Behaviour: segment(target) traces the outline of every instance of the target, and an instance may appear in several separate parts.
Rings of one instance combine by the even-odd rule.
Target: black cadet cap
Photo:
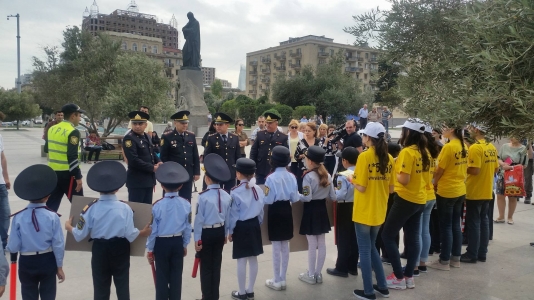
[[[85,111],[81,109],[78,105],[71,103],[65,105],[61,108],[61,112],[65,113],[69,113],[76,112],[85,113]]]
[[[219,112],[214,114],[213,119],[215,122],[216,123],[233,123],[234,121],[231,117],[224,113]]]
[[[166,162],[159,166],[155,173],[155,177],[161,184],[166,185],[178,185],[187,182],[190,178],[189,174],[185,168],[181,164],[174,162],[170,161]]]
[[[102,193],[107,193],[112,192],[119,189],[124,185],[126,181],[127,173],[125,167],[120,163],[116,161],[102,161],[92,166],[88,172],[87,177],[87,185],[93,190]]]
[[[133,122],[145,122],[149,120],[150,118],[149,114],[146,113],[141,111],[133,111],[128,114],[129,119]]]
[[[290,153],[289,149],[283,146],[275,146],[272,151],[270,157],[271,163],[275,166],[286,166],[290,163],[291,159]]]
[[[189,111],[179,111],[171,116],[170,119],[173,119],[174,121],[185,122],[189,122],[188,115],[189,117],[190,113]]]
[[[16,178],[14,182],[14,192],[20,199],[32,201],[40,200],[51,194],[57,185],[57,176],[53,169],[46,165],[38,164],[37,165],[33,165],[23,170]]]
[[[265,111],[264,116],[266,120],[264,121],[269,122],[277,121],[281,120],[281,116],[271,112],[266,112]]]
[[[236,171],[246,175],[251,175],[255,173],[256,169],[256,163],[252,160],[248,158],[239,158],[236,162]]]
[[[227,164],[225,160],[219,155],[214,153],[210,153],[204,157],[204,167],[207,175],[211,178],[217,181],[222,182],[227,181],[231,179],[231,174]]]
[[[318,146],[312,146],[308,148],[305,154],[305,156],[311,160],[312,161],[318,163],[323,163],[324,161],[325,156],[326,152],[322,147]]]

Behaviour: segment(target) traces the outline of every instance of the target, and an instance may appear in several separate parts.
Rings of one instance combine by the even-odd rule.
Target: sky
[[[168,23],[174,13],[178,23],[180,49],[184,42],[181,29],[187,22],[186,12],[193,12],[201,27],[201,57],[203,66],[216,68],[216,77],[230,81],[233,87],[237,87],[240,67],[246,63],[246,53],[276,46],[290,37],[298,37],[308,35],[324,35],[338,43],[353,44],[353,36],[344,32],[343,28],[354,24],[352,16],[362,14],[378,6],[382,9],[390,7],[387,0],[366,1],[362,0],[136,0],[140,12],[154,15]],[[81,26],[83,11],[92,5],[93,0],[15,0],[0,0],[0,82],[0,86],[8,89],[14,87],[17,74],[16,18],[12,18],[8,21],[5,16],[20,13],[21,57],[21,74],[32,73],[32,56],[44,58],[43,46],[60,46],[62,39],[62,31],[69,26]],[[132,0],[96,0],[100,13],[109,14],[116,9],[126,9]]]

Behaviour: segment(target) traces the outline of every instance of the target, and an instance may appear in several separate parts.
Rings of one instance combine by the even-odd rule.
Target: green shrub
[[[237,105],[236,100],[226,100],[221,106],[220,111],[226,114],[232,118],[235,119],[237,115]]]
[[[315,107],[313,106],[296,106],[293,112],[293,118],[299,120],[303,117],[301,116],[306,116],[307,119],[309,119],[315,115],[316,114]]]
[[[290,106],[281,104],[279,104],[272,107],[277,111],[278,111],[282,118],[282,119],[279,123],[280,126],[288,126],[292,118],[293,110]]]
[[[256,107],[256,112],[255,110],[256,116],[256,118],[263,114],[265,111],[270,109],[274,108],[275,105],[273,104],[267,103],[265,104],[258,104]]]
[[[251,104],[246,104],[248,105],[240,105],[238,108],[238,117],[244,120],[245,127],[246,126],[254,126],[256,122],[256,106]]]

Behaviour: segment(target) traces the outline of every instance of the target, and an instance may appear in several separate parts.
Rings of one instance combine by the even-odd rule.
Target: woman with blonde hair
[[[292,119],[289,124],[288,129],[288,142],[290,153],[294,154],[300,141],[304,138],[304,134],[302,132],[298,131],[299,127],[299,123],[297,119]],[[302,178],[302,172],[298,165],[298,162],[293,154],[292,156],[291,154],[290,171],[297,178]]]
[[[308,122],[303,124],[305,128],[304,131],[304,137],[299,142],[295,151],[293,152],[295,160],[298,162],[298,167],[301,171],[301,175],[305,170],[306,172],[306,167],[304,163],[305,154],[308,148],[312,146],[319,146],[320,140],[316,138],[317,130],[316,124],[312,122]],[[302,176],[296,176],[299,189],[299,192],[302,192]]]

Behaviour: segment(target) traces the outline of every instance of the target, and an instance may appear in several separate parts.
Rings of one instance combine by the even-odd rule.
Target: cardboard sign
[[[151,221],[152,211],[151,212],[152,206],[148,204],[129,202],[124,202],[131,207],[134,212],[134,226],[139,229],[143,229]],[[78,222],[80,217],[80,213],[85,206],[93,201],[96,198],[89,197],[73,196],[70,214],[70,216],[74,216],[72,225],[75,227]],[[86,238],[79,242],[76,241],[71,233],[67,233],[67,237],[65,245],[65,250],[70,251],[80,251],[91,252],[93,243],[89,242],[90,234]],[[131,243],[130,250],[130,256],[145,256],[146,241],[148,238],[139,236]]]
[[[264,205],[263,212],[264,210],[264,216],[262,224],[260,225],[261,227],[262,245],[266,246],[267,245],[271,245],[271,241],[269,240],[268,229],[268,215],[269,205]]]
[[[306,236],[299,234],[300,227],[302,219],[303,213],[303,202],[298,202],[292,203],[293,226],[293,237],[290,241],[290,245],[289,246],[290,252],[307,251],[308,249],[308,244]]]

